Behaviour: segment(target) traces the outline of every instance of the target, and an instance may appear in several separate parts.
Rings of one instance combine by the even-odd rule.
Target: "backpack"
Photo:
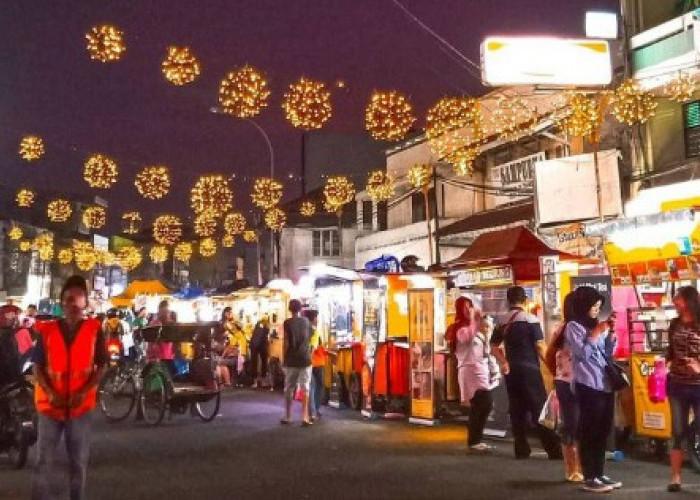
[[[8,328],[2,328],[0,331],[0,386],[13,383],[22,379],[21,362],[21,358],[17,344],[14,329]]]

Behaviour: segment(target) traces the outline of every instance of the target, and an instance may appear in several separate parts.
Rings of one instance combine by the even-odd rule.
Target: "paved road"
[[[277,394],[241,390],[226,394],[221,417],[208,425],[188,416],[179,416],[155,429],[133,422],[109,425],[96,413],[89,481],[89,495],[92,500],[171,499],[331,499],[486,499],[573,498],[586,496],[563,482],[561,462],[551,462],[543,458],[514,461],[509,443],[497,443],[498,450],[490,455],[470,455],[465,452],[464,427],[446,426],[435,429],[412,426],[404,422],[366,421],[353,411],[326,410],[323,421],[312,428],[279,426],[282,398]],[[667,476],[667,467],[658,463],[628,460],[608,465],[610,475],[624,480],[626,487],[612,495],[636,500],[670,495],[664,492]],[[29,498],[30,469],[18,472],[8,470],[3,463],[0,467],[0,500]],[[700,496],[700,476],[688,471],[687,481],[694,484],[679,498]],[[59,498],[67,498],[65,491]]]

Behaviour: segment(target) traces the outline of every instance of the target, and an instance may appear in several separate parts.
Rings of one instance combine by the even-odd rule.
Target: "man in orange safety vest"
[[[32,498],[36,500],[52,499],[50,480],[51,468],[59,441],[64,434],[68,456],[70,500],[81,500],[85,498],[86,473],[88,462],[92,411],[96,403],[98,383],[108,360],[105,339],[98,320],[85,318],[84,314],[88,304],[88,288],[84,277],[75,275],[67,279],[61,291],[60,299],[64,315],[63,319],[37,323],[39,335],[33,358],[36,379],[35,400],[38,416],[37,462],[34,474]]]

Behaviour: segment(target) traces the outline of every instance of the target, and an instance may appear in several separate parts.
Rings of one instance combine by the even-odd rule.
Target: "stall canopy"
[[[130,306],[135,298],[139,295],[166,295],[170,293],[170,290],[158,280],[133,280],[128,286],[123,293],[110,299],[111,302],[117,307],[126,307]]]
[[[561,252],[550,247],[528,229],[522,226],[484,233],[477,237],[461,256],[446,265],[451,268],[470,268],[496,266],[511,266],[515,280],[520,282],[533,281],[540,281],[540,271],[539,258],[545,256],[558,256],[562,259],[569,260],[578,260],[576,256]]]

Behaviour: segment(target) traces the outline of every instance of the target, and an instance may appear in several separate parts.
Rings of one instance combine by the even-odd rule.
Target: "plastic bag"
[[[538,421],[540,425],[552,430],[556,428],[558,420],[559,405],[556,393],[553,389],[549,395],[540,413]]]

